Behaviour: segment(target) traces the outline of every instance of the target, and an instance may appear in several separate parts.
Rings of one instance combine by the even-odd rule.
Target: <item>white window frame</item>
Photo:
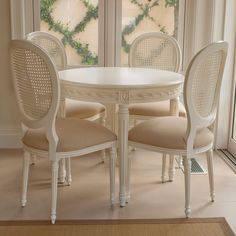
[[[122,4],[122,0],[99,0],[99,16],[106,16],[106,19],[101,17],[99,20],[99,53],[98,51],[99,59],[99,66],[120,66],[121,37],[121,24]],[[39,19],[39,14],[40,0],[11,0],[11,11],[12,39],[21,38],[25,38],[26,34],[39,29],[40,22],[35,19]],[[179,0],[179,22],[184,22],[184,7],[180,7],[185,5],[185,0]],[[181,48],[183,48],[183,44],[184,24],[180,24],[178,38]]]
[[[224,135],[229,138],[223,141],[223,143],[219,143],[219,146],[225,148],[225,145],[229,151],[235,155],[236,153],[236,142],[232,138],[233,125],[234,111],[235,93],[236,77],[236,48],[235,50],[236,44],[236,14],[235,16],[236,8],[236,4],[235,0],[227,0],[225,6],[225,18],[224,25],[226,26],[224,30],[224,39],[229,42],[230,47],[228,53],[225,75],[225,82],[222,91],[222,97],[220,105],[220,110],[221,111],[219,118],[219,124],[221,121],[221,125],[218,130],[219,135]]]

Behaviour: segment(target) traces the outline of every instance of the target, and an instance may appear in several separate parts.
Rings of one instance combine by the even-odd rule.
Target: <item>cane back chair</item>
[[[217,42],[209,45],[196,54],[190,63],[188,67],[184,84],[184,101],[187,113],[187,117],[177,117],[171,116],[161,117],[141,123],[129,131],[129,145],[163,153],[182,155],[184,164],[185,188],[185,211],[186,217],[190,217],[190,179],[191,159],[195,155],[201,153],[207,153],[207,158],[208,168],[211,200],[214,201],[215,193],[214,188],[212,159],[213,155],[213,147],[214,135],[211,129],[216,117],[217,111],[217,106],[219,98],[223,72],[227,53],[228,44],[225,42]]]
[[[181,64],[181,50],[177,41],[172,37],[166,34],[159,32],[148,32],[150,33],[145,33],[137,37],[133,42],[130,49],[129,56],[129,67],[138,67],[156,69],[166,70],[175,72],[179,72]],[[156,117],[173,115],[170,112],[170,100],[156,102],[131,104],[129,107],[129,112],[131,120],[136,126],[137,120],[143,120],[152,119]],[[169,180],[172,181],[173,179],[175,169],[174,164],[174,158],[171,154],[169,161]],[[179,115],[183,117],[187,115],[183,104],[179,101]],[[165,177],[163,174],[166,166],[166,162],[163,162],[162,182],[164,182]]]
[[[56,115],[58,110],[60,98],[60,86],[57,71],[54,64],[51,59],[43,49],[32,42],[27,40],[13,40],[11,44],[11,62],[13,79],[17,100],[20,111],[22,125],[24,129],[24,134],[22,140],[24,152],[23,179],[22,206],[26,206],[28,179],[31,154],[43,157],[47,157],[51,162],[52,179],[51,180],[52,191],[51,206],[51,221],[55,224],[56,216],[57,192],[58,172],[58,163],[61,159],[74,157],[109,148],[111,150],[110,167],[110,194],[111,202],[114,201],[115,161],[116,135],[102,125],[86,120],[71,118],[57,118]]]
[[[65,104],[61,108],[59,112],[60,115],[63,116],[94,121],[99,120],[102,125],[105,125],[106,114],[106,110],[105,106],[99,103],[91,102],[87,102],[70,99],[65,99]],[[67,69],[67,58],[64,45],[62,43],[58,38],[51,34],[46,32],[40,31],[36,31],[29,33],[26,37],[27,39],[32,41],[36,44],[43,48],[47,52],[51,59],[54,63],[58,71]],[[66,161],[62,160],[60,166],[59,178],[61,183],[65,181],[65,162]],[[104,163],[105,157],[105,151],[102,151],[102,160]],[[32,156],[32,163],[34,164],[36,160],[36,156]],[[67,165],[71,166],[70,159],[67,159]],[[71,174],[70,179],[69,183],[72,181]]]

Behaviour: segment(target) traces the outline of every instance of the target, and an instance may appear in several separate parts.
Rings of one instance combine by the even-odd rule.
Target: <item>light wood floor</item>
[[[57,219],[141,219],[184,218],[184,189],[183,174],[181,170],[177,168],[174,182],[168,182],[163,184],[160,182],[161,166],[161,162],[160,155],[155,153],[141,150],[136,150],[130,154],[133,156],[131,178],[131,199],[128,205],[124,208],[119,208],[118,197],[118,167],[117,170],[117,196],[116,203],[112,208],[109,204],[109,188],[108,163],[101,164],[99,153],[95,153],[91,155],[72,159],[72,169],[73,179],[72,186],[60,186],[58,193]],[[0,220],[39,219],[49,219],[50,201],[50,172],[49,161],[42,159],[38,159],[36,165],[31,167],[28,197],[28,202],[25,208],[20,207],[22,173],[22,154],[21,150],[0,150],[0,164],[1,168],[0,175]],[[191,217],[225,217],[232,229],[236,232],[236,176],[223,160],[215,154],[214,158],[216,195],[216,199],[214,203],[210,203],[208,179],[208,175],[192,175],[191,203],[192,209],[192,213]],[[200,156],[201,162],[205,165],[205,156]]]

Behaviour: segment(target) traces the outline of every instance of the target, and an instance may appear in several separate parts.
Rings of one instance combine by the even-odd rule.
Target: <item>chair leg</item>
[[[177,160],[178,164],[178,167],[177,168],[181,169],[183,166],[183,159],[181,155],[178,156],[178,162]]]
[[[106,151],[104,148],[101,152],[101,155],[102,163],[105,163],[106,157]],[[101,125],[105,127],[106,126],[106,122],[105,118],[101,118],[100,121]]]
[[[31,156],[31,165],[35,165],[37,157],[37,155],[33,154]]]
[[[208,174],[209,178],[210,192],[211,201],[214,202],[215,196],[214,181],[213,165],[212,159],[213,157],[213,153],[212,149],[208,151],[207,154],[207,158]]]
[[[169,156],[169,181],[172,182],[174,177],[175,171],[174,160],[174,156],[175,155],[171,154]]]
[[[112,147],[110,150],[110,198],[111,204],[114,204],[115,200],[115,173],[116,157],[116,147]]]
[[[28,152],[24,152],[23,167],[23,184],[22,195],[21,206],[24,207],[25,207],[27,200],[27,191],[28,185],[29,169],[31,156],[30,155]]]
[[[186,218],[189,218],[191,212],[190,203],[190,180],[191,174],[190,176],[191,164],[191,160],[185,156],[183,157],[184,165],[184,170],[185,186],[185,212]]]
[[[63,183],[65,182],[66,178],[66,169],[65,160],[64,158],[60,160],[59,169],[59,180],[58,182],[62,184]]]
[[[133,119],[133,126],[134,128],[137,124],[137,119]],[[131,151],[136,151],[136,147],[131,147]]]
[[[71,158],[67,158],[66,161],[66,180],[68,185],[70,186],[72,181],[71,168]]]
[[[162,158],[162,174],[161,179],[163,184],[165,181],[165,176],[166,162],[166,153],[163,153]]]
[[[56,217],[56,213],[57,197],[57,189],[58,175],[59,163],[58,163],[59,161],[58,160],[54,160],[53,162],[52,160],[52,198],[51,202],[52,200],[51,213],[51,220],[52,224],[55,224]]]

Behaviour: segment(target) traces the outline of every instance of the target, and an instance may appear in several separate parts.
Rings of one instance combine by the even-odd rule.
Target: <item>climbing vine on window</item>
[[[41,20],[48,25],[48,30],[53,31],[62,35],[62,42],[66,47],[70,47],[75,50],[77,54],[81,57],[81,63],[85,65],[94,65],[98,64],[98,57],[97,53],[91,51],[88,43],[84,43],[76,36],[85,31],[88,24],[91,20],[98,20],[98,5],[94,5],[88,0],[80,0],[86,9],[85,16],[77,23],[73,29],[72,29],[66,24],[61,21],[53,19],[53,15],[54,5],[58,0],[41,0],[40,11]],[[129,53],[130,44],[126,40],[126,36],[132,34],[144,19],[148,19],[151,21],[156,23],[158,27],[160,32],[166,33],[166,27],[158,23],[151,15],[151,11],[160,5],[160,0],[149,0],[145,1],[135,0],[129,0],[131,4],[136,5],[139,9],[139,14],[135,16],[135,20],[123,27],[122,34],[122,47],[125,53]],[[178,4],[178,0],[164,0],[166,8],[172,7],[176,8]],[[175,33],[173,31],[173,36]]]

